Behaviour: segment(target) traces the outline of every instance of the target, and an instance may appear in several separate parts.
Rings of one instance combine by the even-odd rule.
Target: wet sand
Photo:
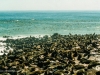
[[[3,75],[5,74],[10,75],[100,75],[100,35],[95,34],[77,35],[70,35],[72,34],[66,35],[61,35],[57,33],[56,33],[51,36],[48,37],[46,34],[44,37],[35,38],[37,37],[28,37],[16,39],[8,39],[2,42],[7,44],[6,45],[6,46],[9,51],[9,53],[7,54],[4,53],[4,54],[0,56],[0,74]]]

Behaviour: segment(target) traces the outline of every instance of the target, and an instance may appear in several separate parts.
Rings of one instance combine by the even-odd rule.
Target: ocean
[[[94,34],[92,33],[100,34],[100,11],[0,11],[0,37],[5,36],[28,36],[33,35],[31,36],[36,35],[51,35],[55,33],[58,33],[64,35],[68,35],[69,33],[74,34]]]

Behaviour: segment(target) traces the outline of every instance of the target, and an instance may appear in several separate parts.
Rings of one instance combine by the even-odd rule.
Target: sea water
[[[92,33],[100,34],[100,12],[98,11],[1,11],[0,14],[0,34],[1,38],[3,36],[19,36],[24,35],[22,36],[38,35],[52,35],[53,33],[57,33],[66,35],[70,33],[73,34],[94,34]]]
[[[6,40],[7,39],[2,37],[4,36],[8,36],[13,37],[13,39],[26,37],[29,36],[33,36],[37,37],[45,35],[51,35],[55,33],[58,33],[64,35],[68,35],[69,33],[74,34],[94,34],[92,33],[100,34],[100,11],[0,11],[0,55],[3,55],[5,50],[7,51],[9,51],[5,49],[7,48],[6,43],[3,43],[2,40]],[[12,49],[10,48],[10,50],[14,50]]]

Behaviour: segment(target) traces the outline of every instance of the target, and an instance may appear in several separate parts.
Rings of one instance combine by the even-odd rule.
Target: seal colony
[[[66,35],[61,35],[57,33],[52,34],[54,35],[48,37],[46,34],[44,37],[41,37],[37,38],[29,36],[31,37],[29,37],[17,39],[7,39],[6,41],[2,41],[7,44],[7,48],[11,47],[14,50],[9,50],[9,52],[6,56],[5,52],[4,54],[0,56],[0,75],[100,75],[100,39],[100,35],[95,34],[77,35],[70,35],[72,34]]]

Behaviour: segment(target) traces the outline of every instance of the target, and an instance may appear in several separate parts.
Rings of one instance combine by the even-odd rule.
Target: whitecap
[[[18,22],[20,20],[14,20]]]
[[[89,28],[91,27],[86,27]]]
[[[31,19],[34,20],[36,19]]]
[[[65,31],[69,31],[67,30],[62,30]]]
[[[100,26],[95,28],[98,28],[96,29],[100,28]]]

